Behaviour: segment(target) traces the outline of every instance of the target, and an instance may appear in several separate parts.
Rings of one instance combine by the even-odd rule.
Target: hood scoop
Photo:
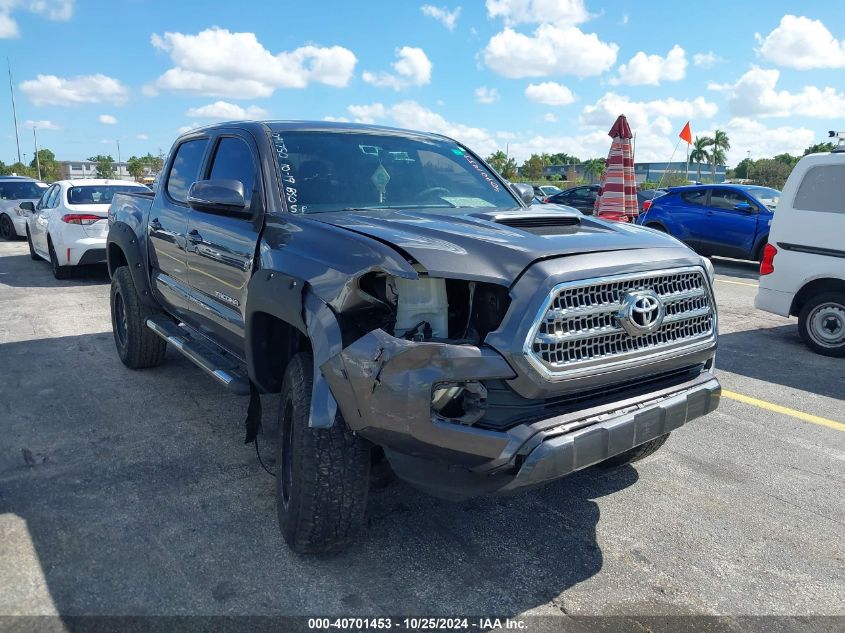
[[[512,228],[517,228],[538,235],[557,235],[574,233],[580,225],[580,217],[573,215],[557,214],[553,215],[512,215],[495,217],[495,222]]]

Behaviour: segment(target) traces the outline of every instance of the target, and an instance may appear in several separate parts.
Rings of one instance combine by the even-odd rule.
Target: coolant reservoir
[[[411,280],[400,278],[393,278],[394,287],[398,297],[397,304],[397,316],[395,330],[396,335],[401,337],[414,328],[423,321],[428,322],[432,330],[432,336],[436,338],[448,338],[448,305],[445,279],[423,277]]]

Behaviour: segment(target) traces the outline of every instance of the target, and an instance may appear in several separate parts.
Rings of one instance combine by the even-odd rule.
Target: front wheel
[[[157,366],[163,361],[166,350],[166,342],[149,329],[146,325],[146,319],[153,315],[153,311],[141,302],[128,268],[122,265],[113,274],[110,294],[111,314],[114,338],[118,354],[122,362],[132,370]]]
[[[11,241],[17,238],[17,233],[13,223],[9,216],[3,213],[0,217],[0,237],[5,240]]]
[[[839,292],[822,292],[812,297],[805,302],[799,314],[799,332],[804,342],[815,352],[819,354],[834,357],[845,357],[845,293]]]
[[[28,226],[26,232],[26,236],[28,244],[29,252],[31,259],[36,261],[40,259],[35,250],[32,241],[31,235]]]
[[[635,462],[643,459],[651,455],[661,448],[668,439],[670,434],[668,433],[643,444],[635,447],[608,459],[598,465],[605,467],[616,467]]]
[[[350,431],[339,412],[334,426],[327,428],[309,428],[313,372],[313,360],[309,353],[298,353],[289,362],[283,381],[276,466],[276,490],[279,527],[288,546],[297,553],[321,553],[341,550],[349,544],[364,520],[369,484],[370,444]]]

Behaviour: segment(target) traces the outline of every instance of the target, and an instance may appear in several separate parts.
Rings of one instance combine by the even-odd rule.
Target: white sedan
[[[30,212],[27,219],[26,232],[32,259],[44,258],[51,263],[54,276],[58,279],[70,278],[74,266],[106,262],[106,240],[108,232],[108,208],[115,193],[128,191],[149,192],[148,188],[138,183],[116,180],[86,179],[60,181],[53,183]]]

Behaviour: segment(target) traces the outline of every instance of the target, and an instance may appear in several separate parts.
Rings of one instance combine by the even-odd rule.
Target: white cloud
[[[845,94],[832,87],[819,88],[814,86],[805,86],[800,92],[792,93],[785,90],[777,91],[776,87],[780,74],[778,70],[753,67],[733,84],[720,84],[712,83],[707,86],[711,90],[725,92],[732,112],[738,116],[769,116],[782,117],[799,115],[808,117],[838,119],[845,113]]]
[[[151,40],[153,47],[169,54],[174,66],[157,79],[155,88],[245,99],[270,96],[278,88],[304,88],[310,83],[320,83],[336,87],[346,87],[353,76],[357,59],[351,51],[340,46],[324,47],[309,45],[276,54],[272,53],[263,46],[252,32],[237,33],[214,26],[195,35],[167,32],[162,36],[153,33]]]
[[[201,127],[201,123],[193,122],[191,124],[183,126],[177,127],[177,133],[181,135],[194,129]]]
[[[18,37],[20,33],[16,22],[12,16],[13,12],[20,10],[45,15],[48,19],[58,21],[67,21],[72,17],[74,6],[74,0],[0,0],[0,39]]]
[[[101,124],[108,125],[114,125],[118,123],[117,118],[112,115],[104,114],[98,116],[98,120]]]
[[[23,81],[20,85],[21,90],[36,105],[57,105],[64,106],[85,103],[94,103],[107,102],[119,105],[127,101],[128,89],[116,79],[100,74],[80,76],[65,79],[52,75],[38,75],[36,79]]]
[[[709,51],[706,53],[697,53],[693,55],[693,62],[695,66],[703,68],[710,68],[716,64],[724,61],[724,59],[717,55],[713,51]]]
[[[137,134],[135,138],[138,140],[140,140],[145,141],[149,139],[148,135],[143,133],[139,133],[141,134]]]
[[[551,23],[559,25],[575,25],[587,21],[590,17],[582,0],[485,0],[489,18],[502,18],[507,26],[513,26],[523,23],[533,24],[546,23]]]
[[[726,132],[730,138],[731,148],[727,153],[727,165],[735,165],[747,156],[750,150],[752,159],[767,158],[783,153],[788,153],[800,156],[806,148],[817,140],[814,131],[804,127],[785,126],[769,127],[759,121],[744,117],[736,117],[723,124],[716,126]],[[703,136],[712,135],[713,130],[707,129],[700,132],[696,131],[696,135]]]
[[[267,113],[265,109],[253,105],[246,108],[222,100],[203,106],[189,109],[186,114],[189,117],[233,120],[258,119],[266,117]]]
[[[838,41],[821,21],[787,14],[783,16],[778,27],[764,37],[757,33],[755,37],[760,45],[758,52],[765,59],[781,66],[802,70],[818,68],[845,68],[845,40]],[[838,26],[842,27],[840,19]]]
[[[432,64],[422,49],[409,46],[405,46],[396,50],[397,59],[392,65],[394,73],[383,72],[377,73],[365,71],[362,76],[364,82],[381,87],[390,87],[397,91],[412,86],[421,86],[429,83],[431,79]]]
[[[532,35],[526,35],[507,28],[492,37],[487,44],[483,52],[484,61],[491,70],[507,78],[539,77],[549,75],[573,75],[581,78],[600,74],[611,68],[616,61],[618,50],[618,44],[602,42],[595,33],[588,34],[573,26],[562,26],[551,24],[541,24]]]
[[[49,120],[28,120],[24,122],[23,126],[30,129],[35,128],[39,130],[60,130],[63,128],[61,126]]]
[[[350,105],[347,109],[355,122],[367,124],[373,124],[379,119],[383,119],[386,115],[386,110],[383,104],[379,103],[375,103],[368,105]]]
[[[449,11],[447,7],[438,7],[427,4],[420,7],[423,14],[427,16],[435,19],[443,24],[449,31],[453,31],[456,25],[457,20],[461,12],[461,6],[456,7],[453,11]]]
[[[489,88],[485,86],[477,87],[474,92],[476,102],[483,104],[492,104],[499,100],[499,94],[497,89],[493,88]]]
[[[545,82],[538,84],[529,84],[525,91],[526,97],[533,101],[547,105],[560,106],[571,104],[575,101],[575,97],[569,88],[556,82]]]
[[[643,85],[659,85],[661,81],[679,81],[684,79],[688,63],[686,58],[685,50],[676,44],[665,57],[655,54],[648,55],[641,51],[634,55],[627,64],[622,64],[618,70],[618,77],[611,79],[610,84]]]
[[[543,118],[543,120],[547,122],[554,123],[558,121],[558,116],[553,113],[546,113]]]
[[[641,102],[633,101],[626,97],[610,92],[604,95],[593,105],[586,105],[580,118],[583,124],[598,126],[608,131],[619,114],[625,114],[634,131],[639,127],[644,127],[656,123],[669,134],[672,129],[671,119],[677,120],[704,119],[714,118],[718,111],[717,104],[707,101],[702,97],[697,97],[691,100],[679,100],[671,98]]]

